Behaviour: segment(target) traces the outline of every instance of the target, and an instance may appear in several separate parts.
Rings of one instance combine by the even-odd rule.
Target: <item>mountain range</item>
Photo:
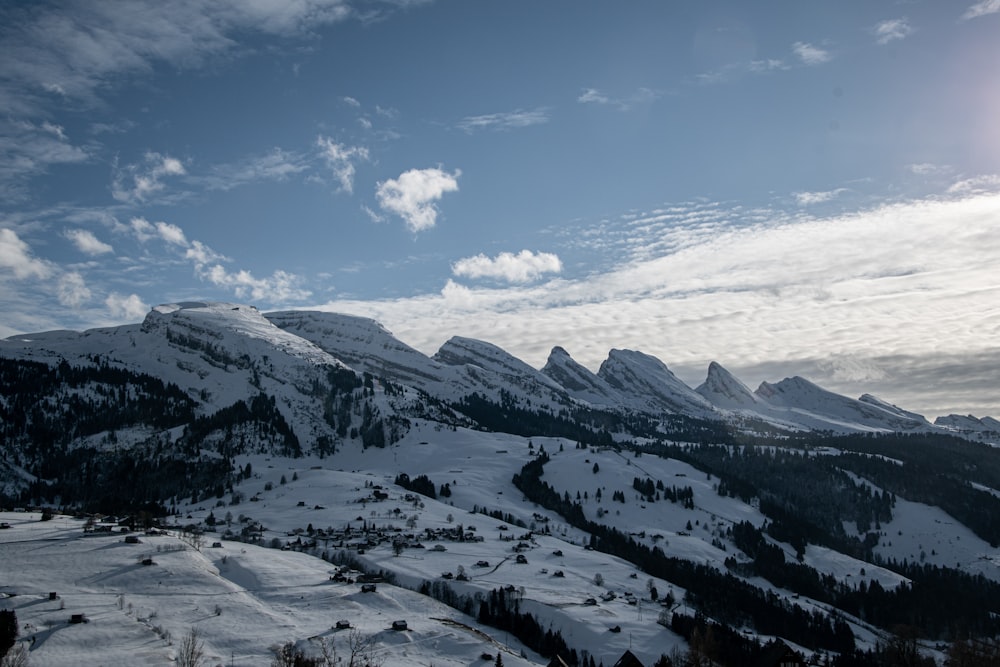
[[[946,433],[981,439],[996,439],[1000,424],[995,418],[954,415],[938,417],[933,424],[922,416],[866,394],[856,399],[830,392],[798,376],[761,384],[754,392],[717,362],[710,363],[705,381],[695,389],[684,384],[661,360],[640,351],[613,349],[595,374],[574,360],[564,348],[554,346],[543,369],[536,369],[489,342],[453,336],[431,358],[404,343],[373,320],[349,315],[309,311],[260,312],[251,306],[221,303],[193,302],[158,306],[139,324],[79,332],[59,331],[14,336],[0,342],[0,356],[48,363],[107,364],[156,377],[178,386],[208,412],[263,392],[276,397],[280,409],[299,437],[308,442],[329,432],[316,418],[314,382],[321,382],[329,368],[345,368],[391,382],[449,404],[474,394],[495,402],[501,398],[552,412],[581,409],[645,416],[653,420],[679,416],[716,422],[740,429],[769,428],[792,432],[867,433],[910,432]]]

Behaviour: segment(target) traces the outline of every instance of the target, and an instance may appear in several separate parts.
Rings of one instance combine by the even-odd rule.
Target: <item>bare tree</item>
[[[28,667],[29,663],[29,651],[27,647],[24,643],[18,643],[8,651],[0,661],[0,667]]]
[[[181,640],[176,661],[177,667],[201,667],[204,657],[204,643],[201,639],[196,629],[192,627],[187,635]]]
[[[362,634],[358,629],[353,629],[348,637],[348,647],[350,651],[349,663],[347,667],[382,667],[384,658],[375,654],[375,648],[376,644],[373,636]]]

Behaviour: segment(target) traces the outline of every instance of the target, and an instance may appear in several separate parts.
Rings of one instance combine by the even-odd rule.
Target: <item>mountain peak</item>
[[[623,349],[612,349],[600,368],[597,375],[612,387],[626,395],[633,397],[634,407],[652,412],[661,412],[706,417],[715,413],[715,408],[703,397],[678,379],[662,361],[655,357],[638,351]]]
[[[713,360],[709,365],[706,381],[694,390],[717,407],[729,409],[743,409],[755,407],[763,402],[763,398],[753,393],[746,385],[717,362]]]

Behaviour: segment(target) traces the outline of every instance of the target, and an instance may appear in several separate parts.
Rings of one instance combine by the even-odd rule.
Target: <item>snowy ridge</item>
[[[0,355],[55,364],[64,359],[79,365],[93,365],[95,356],[108,363],[155,376],[180,386],[208,412],[263,392],[274,396],[299,436],[324,435],[314,391],[330,368],[348,368],[418,390],[450,404],[475,392],[494,402],[505,396],[556,412],[573,403],[606,410],[647,413],[657,419],[669,414],[719,420],[760,419],[786,431],[815,430],[838,432],[938,431],[993,441],[1000,432],[1000,422],[991,418],[951,415],[931,424],[923,417],[867,394],[855,399],[836,394],[798,377],[761,385],[755,392],[715,361],[709,365],[706,381],[693,390],[676,377],[662,361],[643,352],[612,349],[596,375],[575,361],[563,347],[554,347],[544,367],[538,371],[492,343],[461,337],[450,338],[432,358],[403,343],[372,319],[341,314],[307,311],[283,311],[263,315],[251,306],[227,303],[189,302],[156,306],[141,324],[76,332],[54,331],[13,337],[0,342]]]
[[[934,421],[935,425],[961,432],[972,433],[1000,433],[1000,421],[991,417],[986,417],[979,419],[972,415],[960,415],[952,414],[945,416],[939,417]]]
[[[563,387],[572,397],[594,405],[609,407],[622,407],[626,401],[621,394],[603,379],[574,360],[564,348],[556,346],[551,351],[546,363],[541,372]]]
[[[826,390],[800,377],[796,376],[774,384],[763,382],[755,393],[766,401],[788,419],[802,424],[810,428],[827,429],[835,431],[910,432],[934,429],[922,416],[904,411],[872,397],[865,400],[852,399]]]
[[[64,333],[18,336],[7,339],[0,348],[3,355],[56,364],[63,359],[75,365],[90,366],[95,364],[94,357],[105,363],[157,377],[167,383],[174,383],[199,402],[201,411],[206,414],[262,393],[275,397],[278,408],[300,438],[325,436],[328,430],[317,417],[317,407],[310,393],[314,382],[323,382],[329,368],[346,368],[341,361],[302,338],[286,332],[271,324],[253,307],[226,303],[188,302],[155,307],[141,324]]]
[[[495,345],[482,341],[458,336],[454,336],[443,344],[433,358],[437,362],[454,367],[462,368],[466,376],[471,378],[483,389],[485,394],[495,399],[501,389],[518,396],[541,401],[552,407],[570,402],[565,390],[551,378]]]
[[[709,366],[705,382],[698,386],[695,391],[717,407],[734,410],[751,410],[768,407],[766,400],[751,391],[746,385],[714,360]]]
[[[623,394],[631,398],[636,409],[654,413],[680,414],[704,418],[719,418],[719,413],[712,404],[681,381],[658,358],[637,351],[612,349],[598,371],[598,376]]]
[[[365,372],[430,391],[460,380],[453,370],[400,341],[375,320],[350,315],[311,311],[283,311],[265,314],[268,320],[283,330],[307,340],[343,361],[358,372]]]

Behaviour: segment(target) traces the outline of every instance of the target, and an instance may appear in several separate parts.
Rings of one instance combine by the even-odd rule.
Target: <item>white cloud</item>
[[[458,169],[452,175],[438,168],[412,169],[401,174],[398,179],[391,179],[378,185],[376,195],[381,208],[402,218],[411,231],[416,232],[435,227],[438,211],[434,204],[438,200],[446,193],[459,190],[457,180],[461,173]]]
[[[355,98],[349,96],[345,96],[341,99],[348,105],[356,108],[360,107],[360,102]]]
[[[143,302],[141,298],[134,293],[126,296],[116,292],[112,292],[106,298],[104,303],[110,313],[111,317],[117,320],[126,320],[133,321],[143,319],[150,309],[150,306]]]
[[[213,285],[230,291],[239,298],[283,304],[308,298],[312,293],[301,286],[302,278],[292,273],[277,269],[269,278],[257,278],[248,270],[229,271],[224,265],[232,260],[198,240],[189,240],[181,227],[165,222],[151,223],[143,218],[132,218],[128,228],[140,242],[145,243],[152,239],[159,239],[193,266],[195,274],[198,278]]]
[[[156,230],[161,239],[168,243],[184,247],[188,245],[184,232],[180,227],[169,223],[161,222],[157,222],[155,225]]]
[[[836,188],[838,189],[828,191],[808,192],[799,192],[794,194],[796,201],[799,206],[808,206],[816,204],[823,203],[830,201],[847,191],[846,188]]]
[[[515,129],[547,123],[549,119],[547,108],[538,108],[533,110],[518,110],[506,112],[465,117],[456,124],[459,128],[470,133],[475,131],[488,129],[497,130],[504,130]]]
[[[141,243],[144,243],[155,236],[155,227],[144,218],[140,217],[130,219],[129,227],[132,232]]]
[[[320,150],[322,156],[332,171],[335,178],[339,183],[341,190],[350,194],[353,190],[353,180],[356,170],[354,162],[358,160],[366,160],[370,157],[366,147],[351,147],[338,143],[327,137],[318,136],[316,143]]]
[[[69,272],[62,275],[58,281],[57,290],[57,296],[60,303],[65,306],[77,308],[92,297],[91,291],[87,286],[83,276],[78,272]]]
[[[97,239],[93,233],[87,230],[79,229],[65,230],[64,236],[75,244],[78,250],[86,254],[94,256],[113,252],[112,246]]]
[[[509,252],[503,252],[492,259],[483,254],[458,260],[452,266],[453,275],[471,278],[488,278],[502,280],[511,283],[524,283],[532,281],[547,273],[561,273],[563,264],[556,254],[542,252],[536,253],[526,249],[515,255]]]
[[[914,30],[906,18],[899,18],[897,19],[885,20],[875,25],[872,30],[878,44],[885,45],[893,41],[901,40],[912,34]]]
[[[125,229],[131,232],[140,243],[145,243],[152,239],[158,239],[167,243],[185,248],[188,247],[189,243],[183,231],[179,226],[161,221],[153,223],[141,217],[136,217],[131,219],[129,224]]]
[[[153,195],[163,190],[165,186],[162,181],[164,177],[185,175],[186,171],[183,165],[178,159],[155,152],[148,152],[144,155],[142,163],[131,164],[119,169],[115,169],[112,182],[112,195],[116,200],[127,203],[137,203],[144,202]]]
[[[821,64],[829,61],[832,57],[828,51],[805,42],[797,42],[792,45],[793,52],[805,65],[812,65]]]
[[[270,278],[255,278],[250,271],[243,270],[231,272],[218,263],[208,267],[202,267],[199,271],[200,277],[214,285],[232,290],[235,295],[242,299],[264,300],[270,303],[287,303],[291,301],[301,301],[311,296],[311,292],[299,286],[301,279],[295,275],[281,270],[275,271]]]
[[[1000,0],[982,0],[969,7],[963,15],[961,19],[968,20],[996,13],[1000,13]]]
[[[37,278],[45,278],[49,276],[52,270],[48,263],[32,256],[30,248],[18,235],[14,230],[3,228],[0,232],[0,269],[10,270],[16,279]]]
[[[201,279],[215,286],[229,290],[240,299],[250,299],[275,304],[284,304],[295,301],[301,301],[311,296],[311,292],[300,286],[302,279],[297,275],[278,269],[268,278],[257,278],[248,270],[229,271],[222,263],[232,261],[199,241],[194,240],[189,243],[185,242],[184,258],[193,264],[196,275]],[[177,228],[182,239],[184,233]]]
[[[197,268],[211,263],[227,262],[232,260],[216,252],[201,242],[194,240],[185,252],[185,258],[194,263]]]

